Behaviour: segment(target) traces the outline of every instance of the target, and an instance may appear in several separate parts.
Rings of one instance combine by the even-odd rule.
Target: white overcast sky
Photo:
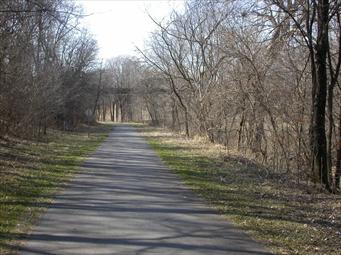
[[[100,51],[98,57],[105,59],[109,59],[116,56],[125,55],[136,55],[135,46],[143,47],[144,43],[148,38],[150,33],[157,27],[148,17],[148,13],[157,20],[161,20],[169,15],[173,9],[182,10],[184,4],[184,0],[77,0],[75,1],[83,7],[85,14],[92,14],[82,19],[82,24],[94,35],[97,40]]]

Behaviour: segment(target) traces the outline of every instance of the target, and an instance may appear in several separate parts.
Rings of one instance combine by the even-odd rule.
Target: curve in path
[[[89,254],[145,255],[157,254],[162,255],[209,255],[236,254],[240,255],[271,254],[242,232],[236,229],[213,210],[207,206],[184,185],[175,174],[171,173],[142,137],[131,127],[127,125],[116,126],[108,138],[100,147],[84,164],[81,170],[60,194],[55,198],[54,202],[41,219],[30,235],[27,242],[21,247],[21,254],[25,255],[32,254],[80,254],[84,255]]]

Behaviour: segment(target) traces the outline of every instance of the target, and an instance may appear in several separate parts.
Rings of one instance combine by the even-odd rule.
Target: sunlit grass
[[[315,254],[339,255],[341,250],[341,199],[339,195],[312,193],[290,184],[280,184],[274,179],[267,178],[261,166],[255,164],[245,159],[227,156],[226,151],[221,147],[207,143],[201,139],[186,139],[180,135],[158,129],[139,126],[138,128],[143,132],[151,145],[170,168],[181,176],[185,182],[238,227],[248,232],[250,236],[262,243],[276,254],[298,254],[302,255]]]
[[[87,130],[75,132],[63,132],[50,130],[46,138],[47,142],[39,142],[14,140],[2,141],[0,145],[0,250],[0,254],[11,252],[8,244],[15,240],[16,234],[26,232],[42,210],[46,209],[53,196],[58,190],[75,172],[89,153],[95,150],[98,146],[107,136],[112,127],[110,124],[103,124],[92,127],[88,138]]]

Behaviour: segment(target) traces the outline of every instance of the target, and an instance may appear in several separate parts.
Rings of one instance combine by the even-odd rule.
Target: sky
[[[155,20],[160,21],[168,16],[173,9],[183,10],[184,0],[95,0],[76,0],[77,3],[83,7],[84,13],[89,15],[82,19],[82,25],[88,29],[95,37],[98,42],[99,50],[99,58],[105,59],[109,59],[113,57],[125,55],[137,55],[136,47],[143,48],[145,42],[149,37],[151,32],[156,29],[156,26],[148,16],[148,12]]]

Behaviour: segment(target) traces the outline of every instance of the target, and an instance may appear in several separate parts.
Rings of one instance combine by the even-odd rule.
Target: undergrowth
[[[170,168],[182,177],[189,186],[203,197],[222,214],[228,219],[247,232],[255,239],[262,243],[276,254],[298,254],[302,255],[317,254],[341,255],[341,196],[304,189],[292,183],[281,183],[276,180],[276,175],[265,174],[262,167],[245,158],[228,155],[221,146],[214,145],[198,139],[187,139],[182,136],[164,130],[140,125],[136,127],[144,133],[150,144]]]

